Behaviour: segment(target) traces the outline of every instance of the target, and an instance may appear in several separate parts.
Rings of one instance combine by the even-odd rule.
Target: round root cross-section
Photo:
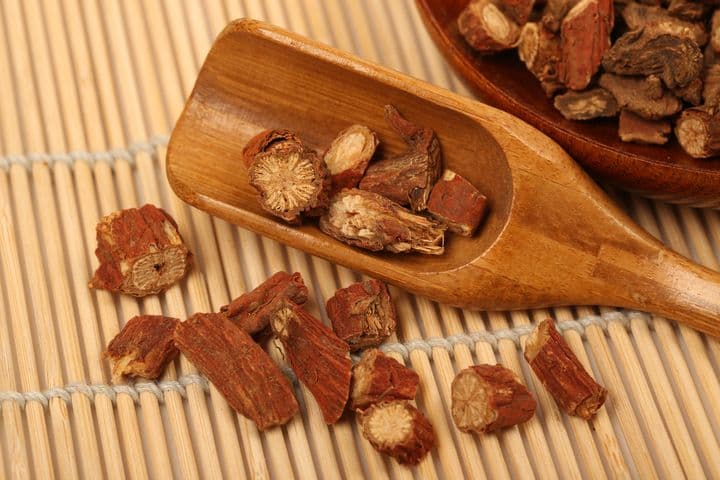
[[[327,205],[328,172],[324,163],[313,151],[297,147],[270,151],[256,155],[249,172],[250,183],[258,191],[261,205],[266,211],[291,223],[298,223],[301,213],[316,214]]]
[[[434,446],[436,441],[432,426],[424,415],[407,401],[393,401],[374,405],[360,414],[358,418],[363,436],[380,452],[391,456],[402,464],[416,465]]]
[[[715,107],[703,107],[687,108],[676,122],[675,133],[679,143],[686,152],[691,156],[695,158],[706,158],[715,156],[720,154],[720,118]]]
[[[332,179],[332,191],[336,192],[344,188],[351,188],[357,186],[365,171],[374,153],[379,142],[376,134],[367,127],[362,125],[353,125],[338,134],[324,155],[324,159]]]
[[[520,34],[520,29],[518,25],[504,14],[496,5],[489,0],[473,0],[458,17],[458,27],[460,32],[473,48],[481,52],[493,52],[508,49],[515,46]]]
[[[521,423],[526,421],[534,415],[536,405],[535,401],[525,386],[519,382],[513,372],[499,365],[479,365],[466,368],[459,373],[452,382],[452,417],[457,427],[463,432],[489,432]]]
[[[189,266],[191,255],[178,232],[176,223],[165,211],[148,204],[138,209],[133,208],[112,213],[103,218],[96,227],[98,245],[96,251],[100,264],[89,284],[90,288],[98,288],[128,294],[139,297],[162,292],[185,275]]]

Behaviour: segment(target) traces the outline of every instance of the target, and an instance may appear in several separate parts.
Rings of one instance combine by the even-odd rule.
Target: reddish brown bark
[[[233,409],[255,422],[259,430],[263,430],[286,423],[300,410],[289,381],[263,349],[246,333],[239,329],[222,314],[196,314],[176,327],[174,338],[179,349],[215,386],[225,398]]]
[[[607,393],[606,389],[598,384],[587,372],[562,337],[556,330],[552,319],[546,319],[538,325],[528,338],[525,348],[525,357],[540,381],[555,400],[559,407],[568,414],[577,416],[589,420],[604,403]]]
[[[221,307],[220,311],[230,320],[241,329],[251,335],[261,332],[266,329],[275,310],[272,306],[272,302],[279,298],[285,298],[299,305],[307,302],[308,290],[303,281],[301,274],[297,272],[291,274],[282,271],[274,274],[261,284],[251,291],[244,294],[235,299],[228,305]]]
[[[270,323],[273,332],[283,345],[286,357],[298,378],[310,391],[318,404],[326,423],[331,424],[337,422],[342,415],[349,396],[352,363],[349,354],[349,346],[335,335],[327,326],[295,304],[285,299],[279,299],[273,302],[277,309]]]
[[[391,298],[386,284],[380,280],[372,279],[367,281],[359,282],[337,291],[334,296],[327,300],[326,309],[336,335],[348,343],[352,351],[358,350],[370,346],[378,346],[395,331],[397,317],[394,304]]]
[[[449,231],[465,236],[472,236],[485,215],[487,200],[473,185],[464,178],[450,170],[445,170],[443,176],[434,186],[429,199],[428,206],[429,213],[448,226]]]
[[[376,349],[369,349],[364,352],[360,361],[353,368],[353,375],[350,399],[350,406],[353,410],[364,409],[370,406],[384,401],[399,400],[414,400],[419,382],[419,377],[417,373]]]
[[[458,373],[452,383],[452,417],[457,427],[463,432],[488,432],[512,426],[529,420],[535,413],[536,403],[529,391],[518,379],[513,372],[499,365],[490,365],[484,364],[469,367]]]
[[[102,218],[96,227],[97,235],[97,246],[95,253],[100,263],[93,277],[89,283],[89,287],[123,293],[139,297],[164,291],[184,276],[189,268],[191,256],[178,231],[177,225],[170,215],[150,203],[140,208],[133,208],[114,212]]]
[[[381,160],[370,165],[358,188],[374,192],[402,205],[410,205],[411,210],[417,212],[425,210],[430,192],[441,171],[442,165],[442,156],[439,142],[433,130],[410,122],[401,116],[397,109],[391,105],[385,105],[385,119],[391,127],[405,142],[408,146],[407,150],[399,156]]]
[[[561,29],[561,45],[562,59],[559,66],[559,79],[569,88],[575,90],[584,90],[589,84],[593,76],[599,69],[604,53],[610,46],[610,35],[614,22],[613,0],[583,0],[572,8],[562,22]]]
[[[147,379],[155,379],[161,375],[165,367],[178,353],[173,340],[173,333],[179,321],[174,318],[151,315],[144,315],[131,318],[122,329],[110,342],[103,356],[112,360],[112,374],[114,379],[118,379],[123,376],[140,377]]]

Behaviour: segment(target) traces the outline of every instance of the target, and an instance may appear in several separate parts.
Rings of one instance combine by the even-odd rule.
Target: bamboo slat
[[[720,343],[665,319],[600,307],[579,306],[548,311],[483,313],[454,309],[392,289],[400,319],[398,331],[385,345],[390,355],[415,369],[422,379],[417,404],[433,423],[440,442],[437,449],[413,470],[378,454],[362,436],[352,415],[328,427],[309,389],[295,382],[302,413],[285,426],[260,433],[250,421],[232,411],[217,390],[182,356],[156,384],[111,384],[107,363],[100,359],[103,348],[129,318],[140,313],[159,313],[184,318],[194,312],[214,311],[279,269],[301,272],[312,293],[307,309],[327,323],[324,301],[338,289],[361,279],[353,272],[263,238],[186,206],[171,192],[164,178],[165,142],[212,41],[230,19],[247,16],[268,21],[460,93],[470,95],[431,42],[412,0],[26,0],[0,0],[0,92],[10,92],[0,106],[0,478],[395,478],[543,478],[720,478]],[[87,289],[87,281],[95,267],[95,225],[100,215],[147,202],[159,204],[175,217],[195,256],[195,267],[188,277],[165,293],[140,300]],[[502,363],[521,377],[538,398],[538,414],[527,423],[496,434],[474,435],[458,432],[450,417],[450,385],[456,372],[475,363]],[[522,351],[529,325],[549,316],[564,326],[564,336],[583,364],[609,389],[608,402],[591,423],[563,414],[524,362]],[[713,269],[720,268],[720,215],[715,211],[670,206],[610,191],[641,225],[673,248]],[[287,369],[280,345],[267,345],[273,358]]]

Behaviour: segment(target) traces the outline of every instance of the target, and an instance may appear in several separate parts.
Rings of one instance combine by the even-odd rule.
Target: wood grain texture
[[[241,20],[231,23],[215,41],[169,143],[167,171],[172,188],[184,200],[215,215],[312,254],[383,279],[411,291],[448,304],[490,310],[528,308],[558,305],[601,303],[656,312],[716,336],[720,334],[720,276],[665,248],[630,220],[559,146],[536,130],[508,114],[258,21]],[[294,229],[268,216],[259,207],[241,162],[241,150],[248,139],[263,128],[289,127],[318,148],[329,143],[336,132],[357,121],[378,132],[385,149],[396,152],[404,148],[382,119],[382,104],[392,103],[420,125],[433,125],[442,143],[447,167],[464,176],[489,196],[491,213],[475,238],[450,237],[445,255],[434,257],[415,255],[397,256],[365,253],[323,235],[313,223]]]
[[[613,183],[624,189],[665,201],[701,207],[720,208],[720,160],[694,159],[685,153],[674,138],[666,147],[626,143],[619,140],[617,118],[579,122],[564,119],[545,96],[539,83],[519,60],[514,50],[494,55],[481,55],[473,51],[458,32],[455,19],[468,2],[464,0],[415,0],[427,28],[440,50],[473,91],[492,104],[521,118],[553,138],[593,175]]]

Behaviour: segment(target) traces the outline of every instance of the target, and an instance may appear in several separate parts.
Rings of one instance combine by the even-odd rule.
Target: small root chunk
[[[613,95],[608,91],[602,88],[597,88],[580,92],[569,91],[563,94],[556,96],[554,100],[554,106],[566,119],[573,120],[587,120],[602,117],[611,117],[617,115],[619,109],[616,101]]]
[[[197,313],[177,326],[174,336],[175,342],[182,353],[211,381],[233,409],[256,423],[258,429],[262,431],[272,427],[285,424],[300,410],[289,380],[265,351],[246,333],[238,328],[223,315],[214,313],[208,314]]]
[[[275,336],[283,345],[287,359],[298,379],[310,390],[320,409],[327,424],[332,424],[338,421],[342,415],[349,397],[352,364],[349,354],[349,346],[320,321],[294,303],[286,299],[277,299],[273,304],[276,308],[275,314],[269,323]]]
[[[554,326],[553,319],[546,319],[537,326],[527,339],[524,354],[526,359],[537,376],[562,410],[569,414],[588,420],[598,411],[605,401],[607,394],[606,389],[597,383],[587,372]]]
[[[255,156],[249,171],[250,184],[257,190],[262,208],[268,212],[290,223],[299,223],[301,214],[319,215],[327,204],[328,199],[327,192],[330,182],[327,168],[323,160],[312,150],[294,144],[286,147],[268,150]]]
[[[683,111],[675,126],[675,133],[682,148],[691,156],[695,158],[707,158],[720,155],[720,117],[716,107],[694,107]]]
[[[353,376],[350,401],[350,407],[354,410],[362,410],[370,406],[384,401],[397,400],[414,400],[416,395],[419,382],[419,377],[417,373],[376,349],[369,349],[364,352],[360,360],[353,368]]]
[[[452,383],[452,399],[451,414],[456,425],[462,432],[491,432],[495,430],[512,426],[529,420],[535,413],[536,403],[529,391],[519,380],[513,372],[499,365],[490,365],[484,364],[469,367],[458,373]]]
[[[347,244],[374,251],[385,250],[394,253],[402,253],[415,252],[438,255],[443,253],[445,227],[436,221],[413,213],[381,195],[366,190],[346,189],[334,196],[326,213],[320,220],[320,227],[323,232]]]
[[[410,403],[405,401],[392,401],[377,404],[360,413],[358,417],[362,434],[373,446],[377,450],[396,459],[400,464],[409,465],[417,465],[435,445],[436,441],[433,427],[424,415]]]
[[[502,51],[514,47],[519,37],[520,27],[490,0],[472,0],[469,5],[465,8],[458,18],[458,27],[460,32],[471,47],[482,53]]]
[[[605,54],[603,58],[602,65],[607,72],[623,75],[656,75],[661,78],[664,84],[671,89],[684,86],[700,76],[703,68],[703,56],[698,46],[694,41],[646,28],[629,32],[621,36]]]
[[[378,143],[377,135],[367,127],[362,125],[352,125],[338,134],[331,144],[324,156],[324,160],[330,173],[332,186],[330,196],[344,188],[353,188],[357,186],[364,174],[370,160],[374,154]]]
[[[279,298],[285,298],[299,305],[304,304],[308,297],[308,290],[303,281],[301,274],[297,272],[292,274],[282,271],[276,273],[254,289],[240,296],[227,305],[221,307],[220,311],[230,320],[241,329],[251,335],[262,332],[268,327],[270,319],[274,313],[272,302]]]
[[[610,74],[604,74],[600,77],[599,85],[612,93],[620,108],[629,110],[647,119],[661,119],[675,114],[681,110],[682,102],[670,92],[664,90],[661,80],[653,75],[645,78],[639,77],[627,77]]]
[[[148,379],[156,379],[162,374],[165,367],[178,353],[173,340],[173,333],[179,321],[174,318],[151,315],[135,316],[127,322],[123,328],[110,342],[103,356],[111,359],[113,380],[117,380],[124,376],[137,377]]]
[[[418,212],[425,210],[430,192],[441,171],[442,165],[442,156],[439,142],[433,130],[413,124],[402,117],[396,108],[391,105],[385,105],[385,119],[395,132],[399,134],[408,146],[406,152],[399,156],[378,161],[370,165],[360,183],[359,188],[377,193],[402,205],[409,205],[413,211]]]
[[[175,221],[164,211],[148,203],[140,208],[132,208],[112,213],[102,218],[96,227],[97,235],[97,247],[95,252],[100,264],[90,282],[89,287],[127,294],[139,297],[162,292],[186,275],[191,262],[191,254],[181,238]]]
[[[487,200],[469,181],[450,170],[445,170],[443,176],[435,185],[431,193],[428,205],[428,210],[431,215],[446,225],[450,231],[465,236],[472,236],[485,215]]]
[[[610,46],[610,34],[613,28],[614,18],[613,4],[612,0],[583,0],[572,8],[562,22],[561,29],[561,61],[559,67],[559,79],[570,89],[578,91],[583,90],[589,85],[592,78],[599,69],[603,55]]]
[[[348,287],[336,291],[335,295],[327,300],[326,310],[337,336],[348,343],[352,352],[371,346],[378,346],[395,331],[397,319],[395,307],[390,295],[386,284],[379,280],[373,279],[353,284]]]

